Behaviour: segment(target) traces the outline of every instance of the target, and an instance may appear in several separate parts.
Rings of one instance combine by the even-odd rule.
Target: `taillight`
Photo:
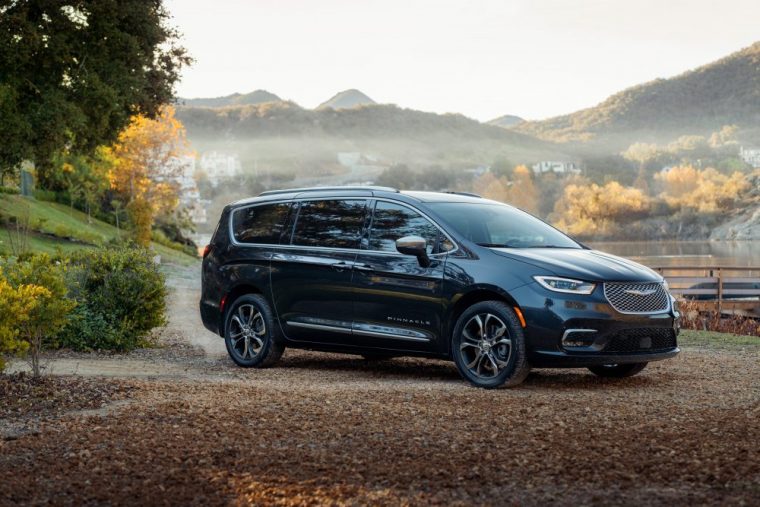
[[[204,258],[211,252],[212,248],[213,247],[209,244],[205,246],[203,252],[203,258]]]

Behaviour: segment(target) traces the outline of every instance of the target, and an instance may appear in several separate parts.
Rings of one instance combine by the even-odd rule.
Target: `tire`
[[[587,367],[591,372],[598,376],[608,378],[624,378],[633,376],[639,373],[647,366],[648,362],[643,362],[641,363],[615,364],[609,365],[600,365]]]
[[[260,294],[247,294],[236,299],[227,312],[225,319],[225,343],[231,359],[238,365],[242,367],[255,367],[260,368],[270,366],[277,362],[284,352],[284,343],[279,335],[271,308],[265,299]]]
[[[461,376],[475,386],[488,389],[502,387],[512,387],[521,383],[530,372],[530,366],[527,360],[524,332],[516,315],[508,305],[500,301],[485,301],[473,305],[465,310],[457,321],[452,337],[452,355]]]

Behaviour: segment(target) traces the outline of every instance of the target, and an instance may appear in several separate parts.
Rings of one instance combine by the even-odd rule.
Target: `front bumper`
[[[648,362],[672,358],[680,352],[677,344],[680,316],[674,304],[666,312],[651,314],[624,314],[617,311],[608,303],[600,286],[590,295],[578,295],[551,292],[537,284],[527,284],[513,293],[525,317],[527,326],[525,330],[528,359],[534,367],[583,367],[604,364],[614,364]]]

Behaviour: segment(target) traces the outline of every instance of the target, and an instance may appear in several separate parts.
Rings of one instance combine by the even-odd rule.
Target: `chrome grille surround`
[[[621,314],[647,314],[664,313],[670,309],[670,296],[661,282],[650,282],[646,283],[636,282],[604,282],[604,295],[612,307]]]

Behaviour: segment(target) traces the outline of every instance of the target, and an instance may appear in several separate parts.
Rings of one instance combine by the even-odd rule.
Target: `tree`
[[[39,182],[44,188],[51,176],[53,154],[65,148],[75,153],[88,153],[100,145],[111,144],[136,113],[154,119],[163,104],[171,102],[181,68],[191,62],[184,48],[178,45],[178,32],[168,25],[169,16],[161,0],[78,0],[74,2],[59,0],[0,0],[0,131],[4,136],[0,147],[0,168],[14,168],[27,159],[36,163]]]
[[[177,167],[173,163],[175,158],[188,155],[190,151],[186,140],[184,127],[174,116],[174,109],[166,106],[155,120],[141,115],[134,118],[128,128],[121,133],[116,143],[110,148],[113,164],[109,177],[112,188],[121,195],[134,230],[136,243],[147,247],[151,238],[151,231],[155,218],[159,214],[171,214],[178,206],[178,186],[173,180],[177,175]]]

